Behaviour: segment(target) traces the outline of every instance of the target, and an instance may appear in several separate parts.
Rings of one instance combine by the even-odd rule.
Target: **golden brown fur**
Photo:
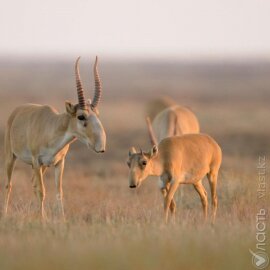
[[[210,136],[203,134],[187,134],[185,135],[166,138],[160,142],[158,146],[154,146],[148,153],[137,153],[134,148],[130,149],[128,164],[130,168],[129,177],[129,181],[130,187],[138,187],[145,178],[150,175],[160,176],[164,191],[164,200],[165,218],[167,222],[169,207],[172,213],[175,213],[175,203],[171,205],[175,192],[180,184],[193,184],[196,190],[200,195],[203,206],[205,220],[207,217],[207,195],[201,181],[205,175],[207,175],[211,189],[213,208],[212,219],[214,223],[217,206],[217,202],[216,187],[218,172],[221,164],[222,154],[220,147]]]
[[[162,139],[170,137],[175,136],[192,133],[199,133],[200,127],[199,129],[199,124],[197,119],[193,112],[187,108],[178,105],[174,105],[167,108],[163,110],[157,114],[153,121],[153,127],[148,116],[147,118],[147,123],[150,139],[152,145],[157,145]],[[175,202],[173,198],[172,200],[170,208],[175,210]],[[166,188],[161,187],[161,192],[164,197],[166,194]],[[181,196],[182,194],[182,188],[181,190]]]

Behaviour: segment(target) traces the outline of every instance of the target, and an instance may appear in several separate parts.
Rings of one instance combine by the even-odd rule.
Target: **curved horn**
[[[84,96],[84,92],[80,76],[79,67],[79,63],[80,57],[78,57],[75,64],[75,70],[76,82],[78,98],[79,106],[80,109],[86,109],[86,104]]]
[[[149,117],[146,117],[146,119],[148,130],[149,135],[151,144],[153,145],[151,146],[157,145],[157,140],[154,133],[151,122]]]
[[[96,58],[94,66],[94,71],[95,87],[95,92],[93,100],[91,105],[93,108],[97,107],[98,103],[100,102],[102,89],[101,85],[101,81],[99,75],[97,66],[98,64],[98,58],[96,55]]]

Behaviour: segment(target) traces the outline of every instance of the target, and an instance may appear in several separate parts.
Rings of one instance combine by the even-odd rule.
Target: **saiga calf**
[[[158,146],[154,145],[149,152],[137,152],[133,146],[130,150],[127,164],[129,167],[129,184],[130,188],[138,188],[144,180],[149,176],[160,176],[162,183],[162,187],[166,193],[164,200],[165,221],[167,222],[169,209],[175,215],[175,205],[171,203],[173,199],[174,195],[180,184],[192,184],[200,196],[203,207],[205,221],[207,217],[208,200],[206,191],[202,184],[203,177],[207,175],[211,189],[212,201],[212,222],[214,223],[216,215],[218,200],[216,192],[217,180],[219,170],[222,158],[222,152],[220,147],[210,136],[203,134],[187,134],[185,135],[166,138],[160,142]]]

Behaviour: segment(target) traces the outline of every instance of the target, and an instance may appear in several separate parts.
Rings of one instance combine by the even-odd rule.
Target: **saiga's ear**
[[[131,155],[136,153],[136,149],[133,147],[131,147],[129,151],[129,156],[131,156]]]
[[[152,158],[156,156],[157,156],[158,152],[158,148],[155,144],[150,151],[150,158]]]
[[[71,102],[67,101],[66,100],[65,105],[67,113],[73,116],[77,115],[76,114],[76,110],[77,111],[76,105],[73,105]]]

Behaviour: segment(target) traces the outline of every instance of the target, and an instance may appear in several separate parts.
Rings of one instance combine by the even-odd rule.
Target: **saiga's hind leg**
[[[204,214],[204,218],[205,222],[207,220],[208,204],[207,193],[204,187],[203,186],[201,181],[200,181],[195,184],[193,184],[193,185],[195,189],[198,193],[201,199]]]
[[[216,223],[215,222],[217,208],[218,202],[216,189],[217,185],[217,180],[218,172],[210,171],[207,175],[209,182],[211,191],[212,203],[212,224]]]
[[[14,167],[15,162],[16,158],[12,153],[9,158],[8,156],[6,159],[5,166],[7,180],[6,181],[6,187],[5,185],[6,190],[4,206],[4,215],[6,215],[8,210],[8,207],[10,195],[12,187],[12,185],[11,178]]]

